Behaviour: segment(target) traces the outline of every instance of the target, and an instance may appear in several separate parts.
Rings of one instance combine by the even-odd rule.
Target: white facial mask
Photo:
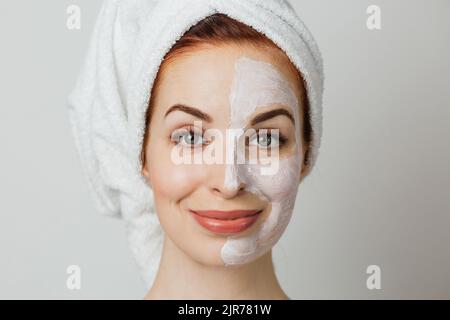
[[[302,153],[302,149],[300,141],[300,121],[298,101],[286,78],[269,63],[255,60],[245,57],[240,57],[235,63],[235,75],[230,94],[230,129],[244,129],[248,122],[249,118],[258,108],[275,104],[282,104],[290,108],[295,120],[295,139],[296,147],[295,154],[286,158],[280,159],[278,172],[274,175],[262,175],[261,170],[264,165],[260,164],[228,164],[225,177],[225,185],[229,188],[235,188],[241,183],[246,184],[246,191],[255,194],[265,201],[270,202],[272,208],[266,220],[260,225],[258,230],[247,236],[229,236],[221,251],[221,256],[225,265],[234,265],[247,263],[256,259],[272,248],[279,239],[290,221],[297,193],[300,176]],[[237,154],[244,152],[246,150],[237,149]],[[227,144],[227,153],[231,150]]]

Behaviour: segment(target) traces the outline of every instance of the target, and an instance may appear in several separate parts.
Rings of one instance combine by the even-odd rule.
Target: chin
[[[225,266],[221,256],[221,250],[226,240],[226,237],[212,237],[206,234],[199,234],[198,231],[194,231],[187,239],[191,239],[184,241],[181,245],[181,249],[195,261],[200,264],[207,266],[213,266],[218,267]]]

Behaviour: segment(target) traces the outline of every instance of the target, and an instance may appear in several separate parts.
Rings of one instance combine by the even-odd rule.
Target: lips
[[[262,210],[238,210],[228,211],[206,210],[189,210],[197,222],[206,229],[214,233],[227,234],[232,234],[241,232],[251,227],[258,219]]]

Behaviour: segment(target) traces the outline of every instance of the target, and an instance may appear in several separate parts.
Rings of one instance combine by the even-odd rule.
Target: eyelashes
[[[280,148],[287,143],[287,139],[281,134],[280,134],[278,130],[268,129],[259,129],[261,130],[256,130],[256,134],[249,137],[248,144],[246,140],[246,146],[256,146],[263,149],[274,148]]]
[[[176,130],[172,132],[169,139],[174,145],[186,148],[194,149],[201,148],[208,145],[213,141],[204,138],[204,131],[199,129],[191,125]],[[262,149],[277,148],[281,148],[289,141],[286,137],[280,133],[278,129],[255,129],[256,134],[246,137],[246,147],[254,146]]]
[[[203,136],[205,136],[203,132],[193,126],[190,126],[178,129],[173,132],[170,137],[171,142],[179,146],[190,148],[196,148],[201,147],[208,144]]]

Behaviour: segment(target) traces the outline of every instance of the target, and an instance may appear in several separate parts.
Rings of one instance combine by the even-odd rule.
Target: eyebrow
[[[171,113],[175,111],[180,111],[191,115],[207,122],[212,122],[212,117],[207,114],[203,112],[196,108],[189,106],[181,104],[176,104],[171,107],[168,110],[165,114],[165,118],[166,117]]]
[[[294,118],[290,112],[285,109],[281,108],[278,108],[273,110],[256,115],[251,121],[251,125],[255,125],[256,124],[270,119],[280,115],[283,115],[289,118],[295,126],[295,122]]]
[[[212,118],[207,114],[203,112],[196,108],[189,106],[181,104],[176,104],[171,107],[168,110],[165,114],[165,118],[171,113],[175,111],[179,111],[184,112],[207,122],[212,122]],[[278,116],[283,115],[289,118],[295,126],[295,120],[291,113],[285,109],[281,108],[273,110],[256,115],[251,121],[251,125],[255,125]]]

